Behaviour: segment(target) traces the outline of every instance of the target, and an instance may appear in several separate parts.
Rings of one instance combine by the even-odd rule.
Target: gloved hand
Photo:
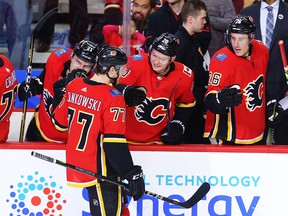
[[[179,120],[172,120],[167,127],[162,130],[161,135],[161,141],[165,144],[180,144],[182,138],[185,131],[185,127],[183,123]],[[170,126],[170,130],[169,128]]]
[[[138,105],[145,100],[146,96],[146,92],[147,92],[146,88],[143,86],[135,86],[131,85],[133,86],[126,86],[123,91],[124,98],[127,106],[136,106]]]
[[[66,84],[65,79],[61,78],[53,84],[54,94],[53,102],[52,105],[53,109],[60,103],[66,91]]]
[[[36,76],[35,76],[30,79],[30,84],[27,84],[27,86],[24,80],[19,86],[18,84],[18,97],[20,101],[24,101],[27,98],[29,98],[36,95],[37,94],[41,94],[43,91],[43,84],[40,79]]]
[[[65,86],[77,77],[87,77],[88,75],[86,71],[81,69],[75,69],[73,70],[69,73],[67,75],[65,79]]]
[[[129,191],[127,191],[127,193],[128,195],[133,197],[134,201],[136,201],[142,198],[142,197],[145,192],[145,185],[143,177],[143,171],[141,167],[142,166],[135,165],[129,172],[124,175],[124,179],[127,179],[129,183],[128,186]]]
[[[285,112],[281,105],[275,100],[272,100],[268,102],[266,106],[266,122],[267,126],[271,128],[275,128],[283,119],[285,114]],[[275,113],[274,111],[275,108]]]
[[[231,107],[236,106],[240,104],[241,104],[242,100],[242,94],[239,85],[234,85],[226,87],[219,91],[216,95],[216,99],[218,103],[224,107]]]

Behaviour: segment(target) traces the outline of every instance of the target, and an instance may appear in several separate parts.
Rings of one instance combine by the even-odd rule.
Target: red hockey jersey
[[[171,66],[172,70],[164,76],[160,76],[154,72],[149,62],[149,58],[147,53],[140,55],[135,55],[128,58],[130,70],[119,78],[119,83],[129,85],[144,86],[147,90],[147,96],[144,102],[138,106],[126,108],[127,112],[126,122],[127,122],[126,138],[129,144],[150,144],[157,143],[162,144],[160,137],[160,132],[167,126],[168,120],[167,112],[172,120],[176,106],[186,106],[193,107],[196,102],[192,92],[194,80],[194,75],[191,69],[181,63],[177,62],[172,63]]]
[[[105,176],[110,176],[112,175],[119,176],[120,171],[114,168],[111,161],[116,158],[116,156],[108,158],[107,153],[104,148],[107,143],[121,145],[128,145],[124,136],[125,130],[125,102],[121,93],[113,87],[108,85],[95,82],[85,78],[77,78],[67,85],[65,96],[59,105],[55,110],[53,119],[56,126],[62,130],[68,130],[69,135],[66,150],[66,161],[77,166]],[[86,187],[96,184],[96,178],[67,168],[67,181],[70,186],[81,187]],[[125,168],[127,170],[133,166],[132,159],[125,157],[125,163],[130,166]],[[122,167],[121,162],[118,162],[117,166]]]
[[[67,132],[61,132],[57,130],[54,126],[51,121],[51,107],[54,95],[53,84],[60,78],[62,73],[64,69],[64,63],[70,60],[70,58],[72,51],[71,49],[64,48],[62,49],[57,49],[53,52],[50,55],[45,66],[46,74],[45,72],[44,85],[43,93],[41,96],[40,103],[38,107],[38,112],[35,112],[35,116],[36,124],[40,132],[45,139],[46,140],[52,142],[67,142]]]
[[[238,144],[252,144],[262,140],[265,126],[265,108],[266,104],[265,97],[266,70],[269,56],[267,48],[259,41],[254,40],[252,43],[252,48],[251,55],[246,58],[238,57],[226,47],[223,48],[214,54],[210,63],[210,74],[207,94],[216,94],[217,92],[225,87],[235,84],[239,84],[243,97],[242,102],[240,105],[230,108],[228,114],[215,114],[208,110],[206,120],[204,137],[216,138],[232,142]]]
[[[17,90],[17,84],[18,84],[13,66],[9,59],[2,55],[0,55],[0,57],[3,61],[3,66],[0,67],[0,129],[0,142],[5,142],[8,138],[9,129],[10,125],[10,117],[12,113],[14,106],[15,99]]]

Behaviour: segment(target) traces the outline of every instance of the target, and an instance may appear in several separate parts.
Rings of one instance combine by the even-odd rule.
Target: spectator
[[[0,9],[1,13],[0,20],[0,36],[2,37],[5,35],[6,40],[7,38],[7,44],[9,55],[9,59],[11,56],[11,54],[16,41],[16,34],[18,26],[13,8],[9,0],[0,0]],[[6,34],[5,34],[4,33],[4,24],[6,28]]]
[[[74,48],[77,43],[85,38],[88,29],[89,19],[87,8],[87,0],[82,1],[76,0],[69,0],[69,23],[70,29],[68,39],[69,37],[69,42],[72,49]],[[35,48],[37,52],[44,52],[48,51],[53,40],[54,30],[55,25],[57,20],[56,16],[48,20],[46,24],[48,28],[41,28],[38,34],[38,39]],[[46,0],[45,3],[44,14],[53,8],[58,6],[58,0]]]
[[[197,102],[193,114],[188,123],[184,137],[185,137],[184,142],[187,143],[208,143],[208,140],[203,138],[204,127],[205,121],[204,116],[205,112],[204,95],[206,91],[208,83],[208,78],[209,76],[208,71],[205,70],[203,66],[204,60],[203,54],[199,40],[199,35],[198,33],[202,32],[206,22],[206,11],[207,9],[205,3],[199,0],[187,0],[182,8],[181,12],[181,16],[183,23],[182,25],[174,35],[180,40],[180,45],[178,51],[176,55],[176,61],[180,62],[184,64],[189,67],[193,71],[194,75],[194,83],[193,92],[195,96]]]
[[[21,83],[18,89],[18,96],[20,101],[22,101],[29,97],[36,95],[41,95],[39,107],[37,107],[34,115],[28,127],[26,134],[26,141],[32,141],[65,142],[67,141],[67,133],[62,133],[56,130],[51,121],[51,110],[53,98],[56,94],[53,90],[54,83],[60,78],[64,79],[66,83],[67,83],[76,76],[89,75],[96,61],[96,55],[97,47],[94,43],[84,40],[77,44],[74,50],[68,49],[70,48],[57,49],[51,53],[42,72],[38,77],[36,76],[31,78],[30,89],[25,90],[25,81]]]
[[[120,92],[109,84],[115,81],[123,73],[127,59],[126,55],[120,48],[109,46],[105,46],[99,53],[96,70],[91,79],[85,78],[77,78],[67,85],[67,89],[60,106],[56,107],[53,117],[56,125],[64,130],[68,130],[70,135],[68,139],[66,151],[66,162],[110,178],[116,181],[127,179],[129,183],[129,188],[128,195],[133,196],[134,201],[140,199],[145,191],[142,167],[133,165],[132,158],[124,135],[125,131],[125,104],[123,96]],[[94,177],[89,176],[67,168],[67,177],[68,185],[78,187],[86,187],[88,191],[90,210],[91,215],[95,216],[102,215],[121,215],[124,207],[124,200],[122,188],[118,186],[105,181],[99,181]],[[84,103],[84,99],[94,104],[94,106],[90,106]],[[73,95],[79,96],[76,102],[73,98]]]
[[[208,48],[209,54],[212,57],[216,51],[217,51],[225,46],[224,43],[224,34],[229,24],[234,18],[236,15],[235,10],[233,4],[231,0],[219,0],[215,1],[211,0],[203,0],[207,7],[207,10],[210,22],[211,34],[211,40]]]
[[[175,34],[182,22],[180,15],[180,13],[185,1],[183,0],[166,0],[166,1],[163,6],[158,9],[154,12],[149,15],[148,19],[147,36],[146,45],[147,49],[151,45],[155,38],[159,36],[163,33],[168,32],[172,34]]]
[[[104,37],[104,39],[107,44],[122,48],[123,46],[123,25],[118,26],[116,25],[104,25],[103,28],[102,33]],[[130,42],[131,46],[130,52],[132,55],[137,54],[138,54],[145,51],[141,48],[145,43],[145,39],[146,40],[145,36],[140,33],[140,32],[136,30],[136,25],[135,20],[132,16],[131,20],[131,24],[130,31],[131,38]]]
[[[15,97],[16,99],[17,85],[17,81],[13,65],[12,64],[9,59],[2,55],[0,55],[0,81],[1,79],[0,86],[0,102],[1,100],[0,107],[0,143],[5,142],[8,138],[10,123],[10,118],[14,107]]]
[[[178,29],[182,24],[180,13],[183,6],[185,2],[184,0],[169,0],[164,3],[164,5],[148,16],[148,24],[146,42],[146,50],[151,45],[152,41],[163,33],[167,32],[173,34],[175,34]],[[205,27],[201,33],[199,33],[199,38],[201,46],[203,53],[206,53],[211,39],[211,36],[209,19],[207,16],[207,18]]]
[[[28,60],[29,54],[29,44],[31,36],[32,11],[31,0],[21,0],[14,1],[10,0],[10,4],[11,4],[14,11],[17,24],[17,28],[16,35],[14,35],[16,39],[16,40],[9,58],[13,65],[15,70],[20,69],[26,69],[27,67]]]
[[[267,44],[266,39],[266,21],[268,16],[268,12],[267,7],[270,6],[272,7],[273,23],[274,28],[270,44],[269,53],[270,54],[267,71],[267,86],[266,90],[267,96],[267,101],[270,105],[270,107],[275,105],[275,101],[278,101],[282,99],[288,94],[287,87],[287,82],[284,71],[281,57],[278,44],[279,39],[285,41],[285,49],[288,54],[288,34],[287,36],[288,28],[288,4],[279,0],[267,0],[265,1],[258,2],[242,10],[241,10],[240,14],[252,16],[255,21],[257,28],[255,34],[255,39],[261,40],[265,44]],[[288,120],[286,118],[285,120],[276,125],[274,131],[274,135],[275,143],[280,144],[288,144],[288,133],[286,132],[288,124]],[[272,140],[268,137],[268,141],[270,144]],[[267,113],[268,116],[271,116],[271,113]],[[273,124],[269,126],[275,125],[275,121]],[[270,133],[266,134],[270,136]]]
[[[210,75],[208,89],[205,100],[208,109],[204,136],[209,137],[212,144],[253,144],[260,143],[264,135],[265,121],[265,90],[266,72],[269,54],[267,48],[260,42],[254,39],[255,25],[251,17],[247,16],[237,16],[228,27],[226,38],[226,47],[223,48],[216,52],[210,63]]]
[[[145,36],[147,36],[147,19],[149,15],[150,14],[154,12],[154,8],[156,7],[156,0],[133,0],[132,5],[132,16],[136,21],[136,29]]]
[[[134,101],[127,103],[131,89],[132,84],[134,90],[138,85],[139,89],[145,87],[147,91],[147,96],[143,103],[140,99],[135,102],[141,102],[138,106],[128,106],[126,111],[127,121],[126,137],[129,143],[134,144],[177,144],[181,143],[183,135],[185,131],[186,122],[190,117],[195,101],[192,91],[194,76],[191,69],[179,62],[175,62],[176,54],[179,44],[178,38],[169,33],[164,33],[156,38],[151,46],[148,53],[144,53],[140,55],[129,57],[129,71],[120,78],[117,88],[122,90],[125,94],[126,102],[128,105],[132,105]]]

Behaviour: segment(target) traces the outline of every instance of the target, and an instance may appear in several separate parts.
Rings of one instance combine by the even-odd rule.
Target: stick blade
[[[196,204],[209,192],[210,188],[210,184],[206,182],[204,182],[192,196],[191,198],[186,201],[182,203],[181,204],[182,207],[187,208],[191,208]]]

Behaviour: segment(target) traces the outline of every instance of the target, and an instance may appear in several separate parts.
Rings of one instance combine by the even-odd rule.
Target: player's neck
[[[110,84],[110,80],[107,76],[106,74],[95,73],[91,79],[93,81],[95,81],[101,83],[108,84],[106,85]]]

